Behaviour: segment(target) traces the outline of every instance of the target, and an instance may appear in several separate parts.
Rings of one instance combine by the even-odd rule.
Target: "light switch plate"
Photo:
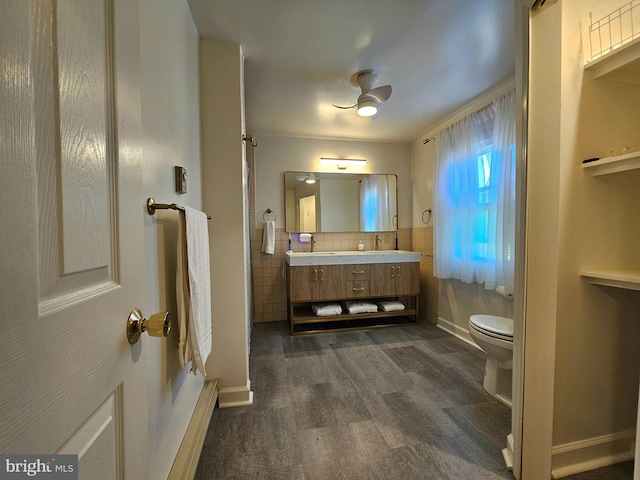
[[[185,168],[179,166],[175,166],[175,184],[176,192],[182,194],[187,194],[187,172]]]

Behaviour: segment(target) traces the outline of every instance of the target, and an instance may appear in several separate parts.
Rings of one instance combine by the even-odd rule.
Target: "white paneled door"
[[[143,307],[142,250],[143,196],[139,193],[141,176],[139,73],[139,14],[136,0],[1,0],[0,7],[0,454],[78,454],[80,479],[147,479],[146,367],[142,347],[145,338],[132,347],[125,337],[125,321],[133,307]]]

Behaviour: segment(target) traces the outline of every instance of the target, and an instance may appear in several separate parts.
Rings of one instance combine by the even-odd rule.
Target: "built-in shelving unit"
[[[583,270],[579,274],[593,284],[640,291],[640,270],[636,271],[623,271],[607,270],[593,271]]]
[[[585,80],[596,79],[603,90],[612,90],[620,87],[614,83],[640,87],[640,32],[638,28],[638,22],[634,20],[640,12],[640,0],[632,0],[598,20],[590,22],[588,39],[583,37],[583,43],[591,45],[591,58],[584,66]],[[582,165],[584,172],[594,176],[614,174],[618,177],[625,174],[636,175],[630,171],[640,169],[640,145],[636,136],[627,139],[631,152],[590,161]],[[584,269],[579,273],[583,279],[595,285],[640,292],[640,269],[614,268],[604,269]],[[635,459],[633,480],[640,480],[640,414],[637,418],[636,439],[633,455]],[[619,118],[613,119],[612,128],[631,116],[638,106],[631,103],[622,107]],[[635,198],[629,198],[630,203],[635,202]]]
[[[628,43],[605,54],[586,64],[585,69],[593,72],[593,77],[640,86],[640,37]],[[582,270],[579,275],[594,284],[640,291],[640,270]],[[583,164],[583,169],[593,176],[598,176],[640,169],[640,152],[636,151],[630,153],[602,158],[598,160]]]
[[[596,176],[609,174],[632,170],[636,169],[640,169],[640,152],[632,152],[632,153],[608,157],[602,158],[598,160],[583,164],[583,169],[589,172],[592,176]]]

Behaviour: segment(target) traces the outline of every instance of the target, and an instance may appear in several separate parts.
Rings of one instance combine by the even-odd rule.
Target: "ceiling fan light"
[[[358,103],[357,112],[359,116],[368,117],[375,115],[377,112],[377,102],[370,100],[364,100]]]

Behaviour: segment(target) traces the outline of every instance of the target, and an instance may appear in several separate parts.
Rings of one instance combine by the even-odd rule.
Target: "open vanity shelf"
[[[312,303],[292,303],[290,307],[290,319],[291,331],[292,335],[310,333],[315,333],[392,326],[412,325],[417,323],[418,314],[417,305],[417,294],[416,296],[399,298],[405,305],[409,304],[415,306],[401,311],[352,314],[344,313],[340,315],[319,317],[315,315],[311,308]],[[375,302],[381,300],[389,300],[389,298],[382,298],[378,299],[366,299]],[[346,302],[341,301],[342,307],[346,313]]]
[[[389,326],[410,325],[417,323],[418,317],[419,273],[419,254],[415,252],[393,251],[371,252],[327,252],[287,253],[287,273],[288,316],[292,335]],[[345,303],[355,300],[368,301],[374,303],[384,300],[399,300],[406,306],[402,311],[349,314]],[[312,309],[313,304],[328,303],[341,303],[343,314],[330,316],[316,316]]]

